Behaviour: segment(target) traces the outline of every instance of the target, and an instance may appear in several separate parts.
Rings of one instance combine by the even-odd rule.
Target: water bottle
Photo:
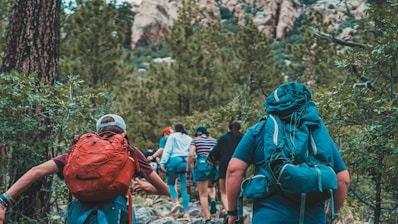
[[[187,194],[191,194],[191,180],[188,179],[186,180]]]

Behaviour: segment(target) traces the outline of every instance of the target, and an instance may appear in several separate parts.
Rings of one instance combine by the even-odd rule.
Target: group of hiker
[[[101,223],[101,219],[107,219],[107,223],[131,223],[135,212],[131,212],[130,187],[123,183],[119,184],[121,177],[106,181],[113,186],[102,189],[105,182],[99,176],[100,168],[91,167],[93,174],[82,171],[86,155],[81,152],[94,146],[101,147],[99,139],[103,139],[105,149],[109,147],[121,154],[118,160],[126,161],[118,169],[132,169],[134,173],[124,172],[124,179],[128,178],[133,179],[132,191],[146,194],[170,196],[172,206],[171,213],[183,210],[182,219],[189,222],[190,181],[194,180],[199,196],[204,224],[212,223],[211,215],[217,212],[215,185],[218,181],[221,198],[221,204],[227,213],[224,222],[229,224],[242,222],[242,198],[246,197],[253,200],[253,210],[252,223],[333,223],[345,199],[350,179],[345,163],[328,133],[325,125],[318,115],[307,86],[297,83],[285,83],[278,87],[265,101],[266,115],[243,134],[240,123],[236,121],[230,122],[227,132],[217,139],[213,138],[205,127],[201,126],[196,129],[194,138],[190,137],[183,123],[176,123],[173,127],[166,127],[160,140],[158,150],[149,149],[145,154],[128,142],[125,121],[117,114],[107,114],[98,119],[96,126],[96,133],[81,136],[71,148],[70,152],[56,157],[30,169],[5,192],[0,195],[0,224],[5,222],[5,209],[13,204],[16,198],[34,182],[44,176],[55,174],[65,179],[66,184],[76,198],[69,203],[67,210],[67,223],[76,223],[77,219],[84,223],[88,221]],[[114,198],[109,199],[95,194],[101,191],[103,195],[111,195],[109,188],[119,190]],[[252,163],[255,168],[254,177],[246,177],[246,170]],[[181,206],[176,185],[178,179],[182,202]],[[98,160],[108,156],[99,154],[94,157]],[[113,206],[117,211],[107,211],[109,205]],[[94,188],[94,193],[87,189],[89,187]],[[123,154],[127,154],[128,159],[124,159]],[[97,182],[87,182],[98,178]]]

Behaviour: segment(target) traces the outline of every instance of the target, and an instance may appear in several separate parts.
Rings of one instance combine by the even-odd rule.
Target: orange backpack
[[[105,133],[100,135],[96,133],[88,133],[83,135],[72,145],[71,149],[66,158],[66,162],[63,172],[65,182],[72,195],[82,201],[86,202],[105,201],[114,199],[117,195],[124,195],[128,192],[132,177],[139,168],[138,160],[134,152],[130,154],[131,151],[127,140],[122,134]],[[136,158],[130,158],[131,155]]]

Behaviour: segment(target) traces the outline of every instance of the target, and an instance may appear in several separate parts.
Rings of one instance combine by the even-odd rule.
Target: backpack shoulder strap
[[[264,116],[260,118],[260,119],[255,126],[254,131],[254,135],[257,136],[260,132],[266,123],[267,121],[267,116]]]
[[[136,150],[140,150],[138,148],[132,145],[129,145],[130,158],[132,159],[135,166],[136,173],[139,172],[140,172],[140,168],[139,161],[136,151]]]

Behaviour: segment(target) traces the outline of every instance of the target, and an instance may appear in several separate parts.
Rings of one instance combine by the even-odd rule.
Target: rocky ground
[[[194,198],[191,199],[189,212],[190,220],[185,220],[181,219],[183,214],[183,210],[181,209],[175,213],[171,213],[171,202],[170,197],[164,196],[161,197],[162,201],[157,201],[155,196],[149,196],[135,195],[133,201],[135,208],[136,216],[137,220],[137,224],[145,224],[149,223],[154,224],[196,224],[205,223],[201,213],[201,209],[200,204],[198,200]],[[217,208],[217,212],[212,215],[212,220],[214,224],[222,224],[224,220],[225,211],[220,203],[218,201]],[[251,214],[248,208],[244,208],[244,214],[246,218],[244,223],[249,224],[251,219]]]

